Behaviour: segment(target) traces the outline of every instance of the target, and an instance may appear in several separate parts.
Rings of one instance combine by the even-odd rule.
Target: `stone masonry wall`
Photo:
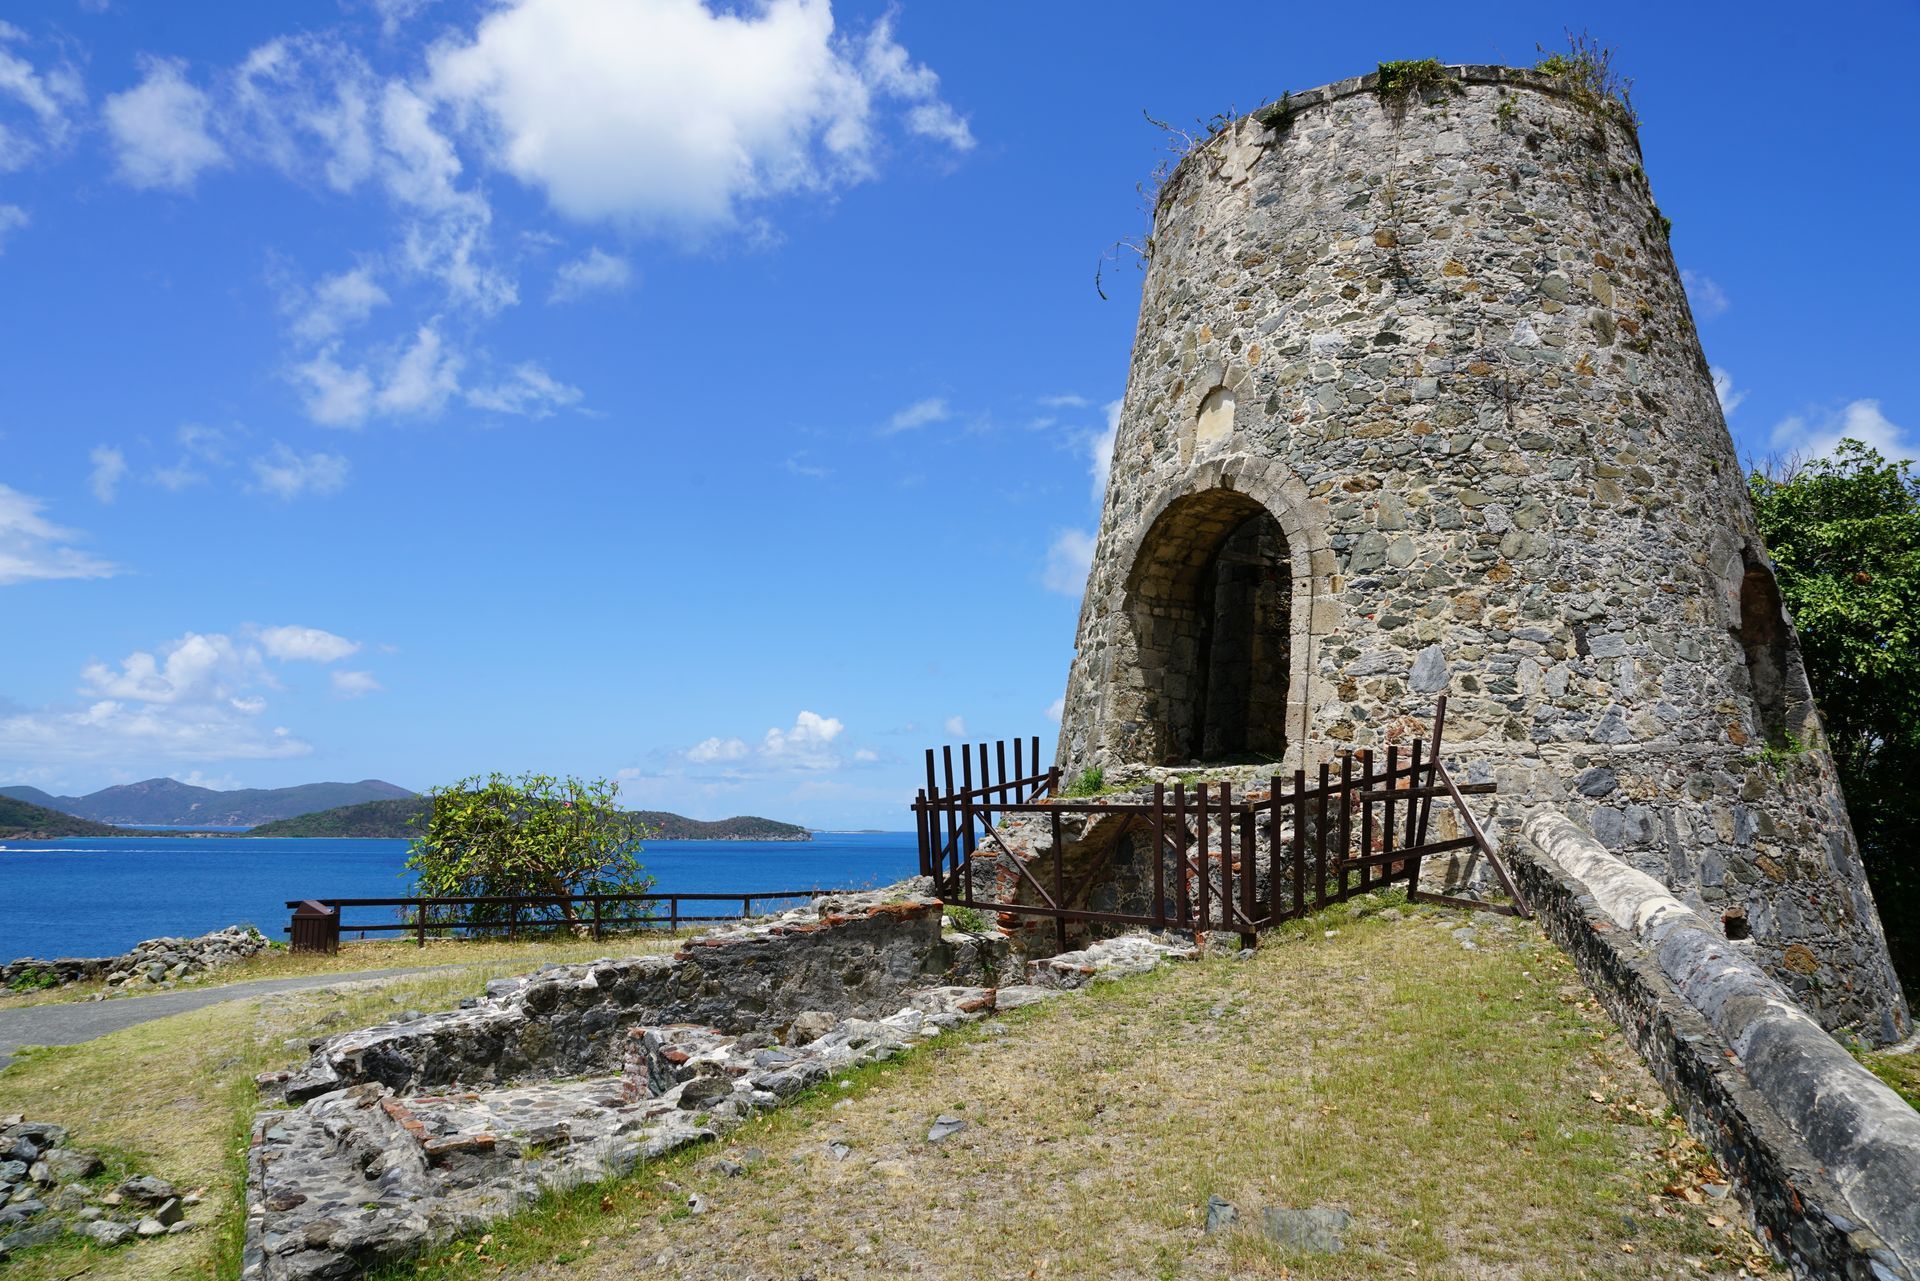
[[[1515,869],[1548,934],[1567,951],[1696,1134],[1729,1172],[1756,1233],[1801,1277],[1911,1278],[1920,1276],[1920,1115],[1858,1063],[1749,959],[1748,944],[1731,941],[1646,875],[1632,870],[1562,815],[1544,807],[1530,815],[1513,847]]]
[[[285,1098],[296,1102],[360,1083],[414,1090],[620,1070],[626,1031],[632,1026],[694,1023],[728,1034],[784,1032],[798,1015],[823,1009],[860,1017],[892,1013],[902,991],[925,984],[929,966],[944,971],[940,902],[907,883],[881,892],[824,896],[805,908],[696,937],[673,956],[651,955],[548,968],[532,975],[489,984],[489,998],[466,1008],[335,1036],[318,1047],[307,1066],[285,1083]]]
[[[1103,515],[1064,706],[1058,760],[1067,773],[1184,764],[1175,724],[1195,663],[1177,625],[1201,568],[1231,528],[1264,509],[1282,528],[1291,583],[1284,768],[1309,768],[1342,748],[1381,747],[1426,725],[1437,693],[1449,693],[1448,754],[1490,769],[1503,809],[1553,802],[1711,919],[1743,914],[1763,964],[1825,1024],[1891,1040],[1910,1027],[1792,634],[1770,591],[1771,573],[1633,131],[1534,72],[1464,66],[1448,88],[1391,103],[1366,76],[1288,98],[1290,111],[1243,119],[1189,154],[1163,188]],[[1789,735],[1817,746],[1769,764],[1760,749]]]

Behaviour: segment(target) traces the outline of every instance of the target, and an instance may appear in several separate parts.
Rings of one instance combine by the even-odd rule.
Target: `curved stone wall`
[[[1815,748],[1820,733],[1790,624],[1784,617],[1633,131],[1534,72],[1453,67],[1451,88],[1385,102],[1370,75],[1288,98],[1288,110],[1243,119],[1187,156],[1161,192],[1127,390],[1063,715],[1059,759],[1066,771],[1183,764],[1200,754],[1179,728],[1212,642],[1204,590],[1159,568],[1200,564],[1222,514],[1264,507],[1285,535],[1292,621],[1282,729],[1287,766],[1309,766],[1342,747],[1381,746],[1429,720],[1435,695],[1450,693],[1449,754],[1492,768],[1504,806],[1550,800],[1707,915],[1749,929],[1766,964],[1823,1022],[1884,1040],[1909,1026],[1829,757]]]

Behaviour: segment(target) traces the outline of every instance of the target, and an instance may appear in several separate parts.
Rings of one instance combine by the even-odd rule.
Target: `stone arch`
[[[1184,466],[1232,441],[1243,424],[1241,415],[1253,401],[1254,389],[1250,373],[1237,366],[1214,364],[1200,370],[1177,405],[1177,448],[1179,463]]]
[[[1295,477],[1277,462],[1235,455],[1207,461],[1148,503],[1120,554],[1125,576],[1110,607],[1114,628],[1099,737],[1103,757],[1114,763],[1159,764],[1238,758],[1304,760],[1313,651],[1334,615],[1324,514]]]

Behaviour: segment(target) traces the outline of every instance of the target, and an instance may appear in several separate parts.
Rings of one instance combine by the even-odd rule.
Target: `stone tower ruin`
[[[1449,694],[1448,756],[1495,780],[1508,826],[1532,803],[1552,803],[1740,937],[1823,1023],[1889,1040],[1910,1026],[1789,620],[1785,615],[1630,121],[1591,96],[1538,72],[1467,65],[1428,91],[1383,97],[1373,75],[1290,96],[1199,143],[1170,175],[1158,199],[1135,344],[1063,712],[1057,762],[1069,776],[1098,765],[1110,779],[1202,764],[1313,767],[1345,748],[1382,747],[1430,720],[1436,695]]]

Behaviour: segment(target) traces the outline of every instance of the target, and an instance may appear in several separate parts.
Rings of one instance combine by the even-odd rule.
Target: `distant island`
[[[83,819],[49,808],[29,803],[0,792],[0,837],[35,840],[49,840],[80,836],[111,836],[132,834],[121,829]]]
[[[82,796],[56,796],[32,786],[0,786],[0,796],[103,824],[250,828],[276,820],[374,800],[413,798],[413,791],[379,780],[370,779],[352,783],[324,782],[280,788],[221,791],[162,777],[107,788]]]
[[[428,799],[379,780],[220,792],[164,779],[104,789],[83,797],[60,797],[29,786],[0,787],[0,839],[45,840],[92,836],[234,836],[300,838],[409,838],[419,833],[410,820],[424,812]],[[672,840],[809,841],[813,834],[805,827],[751,815],[704,822],[664,811],[631,811],[628,817],[648,839]],[[134,831],[115,823],[182,827],[195,826],[247,828],[227,833]],[[381,791],[385,795],[317,808],[298,808],[344,792]],[[281,811],[272,818],[254,817],[273,810]]]
[[[425,812],[427,798],[417,796],[404,799],[379,800],[320,811],[261,825],[245,834],[257,837],[321,837],[408,838],[419,834],[413,818]],[[805,827],[752,816],[740,816],[714,821],[702,821],[663,811],[629,811],[628,816],[648,838],[668,840],[810,841],[812,833]]]

